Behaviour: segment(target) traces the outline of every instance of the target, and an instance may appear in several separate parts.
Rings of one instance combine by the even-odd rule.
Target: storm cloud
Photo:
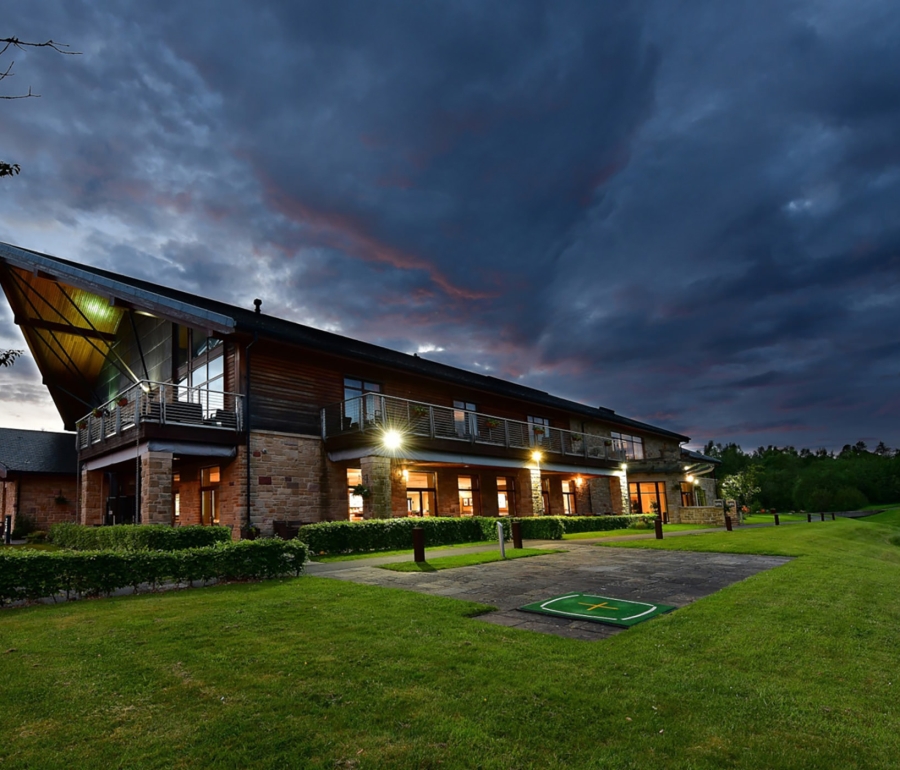
[[[62,56],[46,50],[15,52],[15,77],[2,82],[6,94],[33,88],[42,98],[0,102],[4,125],[0,158],[22,164],[21,176],[0,183],[0,240],[249,306],[260,295],[266,312],[527,384],[690,435],[697,441],[837,447],[869,436],[900,445],[900,360],[895,331],[900,321],[900,80],[900,10],[888,2],[581,3],[227,2],[90,3],[34,1],[6,14],[6,35],[68,42],[81,56]],[[0,424],[24,424],[20,404],[40,385],[33,366],[23,361],[1,372]],[[0,312],[0,345],[23,347],[6,306]]]

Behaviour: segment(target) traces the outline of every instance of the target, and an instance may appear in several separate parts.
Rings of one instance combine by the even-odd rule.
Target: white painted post
[[[505,553],[505,545],[503,525],[501,521],[498,521],[497,524],[498,538],[501,556],[504,560],[506,558]]]

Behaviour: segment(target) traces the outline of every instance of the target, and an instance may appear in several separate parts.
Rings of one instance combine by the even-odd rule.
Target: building
[[[275,521],[305,522],[413,515],[424,516],[598,514],[659,510],[671,521],[714,519],[711,459],[683,452],[686,436],[536,390],[265,315],[258,299],[250,310],[0,243],[0,282],[67,429],[76,430],[80,473],[79,520],[91,524],[137,521],[181,524],[222,523],[238,529],[251,523],[268,535]]]
[[[10,517],[12,530],[26,518],[33,529],[46,531],[54,523],[75,521],[77,509],[77,457],[74,434],[0,428],[0,518]]]

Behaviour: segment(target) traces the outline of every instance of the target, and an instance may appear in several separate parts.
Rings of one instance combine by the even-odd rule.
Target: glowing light
[[[405,468],[402,471],[402,476],[404,480],[408,480],[409,476],[409,470]]]
[[[686,477],[686,481],[689,483],[693,483],[694,481],[695,480],[693,475],[689,475]]]
[[[531,453],[531,457],[534,462],[538,463],[541,461],[542,457],[543,456],[541,451],[536,450]]]
[[[575,483],[577,487],[581,487],[583,483],[583,479],[580,475],[575,478]]]
[[[402,436],[397,430],[387,430],[384,434],[382,440],[384,447],[390,450],[395,450],[400,448],[402,444]]]
[[[622,463],[621,465],[621,469],[622,471],[626,471],[628,467],[627,463]]]

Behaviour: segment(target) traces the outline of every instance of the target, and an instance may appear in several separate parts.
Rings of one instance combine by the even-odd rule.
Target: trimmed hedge
[[[0,606],[13,601],[37,599],[65,594],[67,598],[106,594],[130,586],[137,592],[141,585],[148,583],[153,591],[164,583],[182,583],[207,582],[212,579],[225,580],[261,579],[300,574],[308,557],[306,544],[296,540],[264,539],[260,540],[220,543],[212,546],[171,551],[128,551],[120,550],[98,551],[30,551],[26,549],[0,549]]]
[[[627,528],[635,520],[653,521],[654,517],[646,515],[574,517],[550,516],[527,517],[514,519],[477,517],[455,518],[449,517],[375,519],[358,522],[341,521],[310,524],[301,528],[298,538],[308,545],[313,554],[337,554],[408,549],[412,544],[412,529],[419,526],[424,529],[426,547],[432,547],[497,539],[496,523],[501,520],[506,539],[511,538],[511,521],[522,523],[522,538],[560,540],[565,532],[602,531]]]
[[[231,541],[231,529],[223,526],[203,526],[199,525],[175,527],[163,524],[151,525],[122,525],[97,527],[68,523],[51,525],[49,536],[51,542],[65,549],[84,551],[108,550],[121,551],[173,551],[191,548],[200,548]]]

